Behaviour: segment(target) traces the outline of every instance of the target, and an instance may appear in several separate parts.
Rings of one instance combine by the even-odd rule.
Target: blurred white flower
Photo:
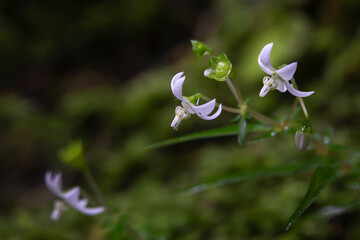
[[[258,62],[260,67],[263,71],[272,77],[265,76],[263,79],[263,83],[264,85],[261,90],[259,94],[260,97],[264,97],[269,91],[276,89],[284,93],[287,89],[292,95],[299,97],[307,97],[314,93],[314,91],[306,92],[298,91],[288,82],[292,79],[297,67],[297,62],[292,63],[278,69],[274,69],[274,68],[271,64],[270,60],[270,56],[273,45],[273,43],[269,43],[263,48],[258,58]]]
[[[62,212],[68,209],[67,206],[69,206],[77,210],[86,215],[97,215],[103,212],[106,209],[102,206],[98,207],[86,207],[89,199],[84,198],[80,199],[80,187],[75,187],[67,192],[63,193],[62,188],[62,178],[61,173],[54,174],[48,170],[45,175],[45,183],[49,190],[62,200],[55,201],[54,205],[54,209],[51,215],[51,219],[55,221],[58,220]]]
[[[173,93],[175,97],[182,101],[181,106],[176,107],[175,112],[175,117],[171,125],[176,131],[182,120],[190,118],[191,114],[195,114],[201,118],[205,120],[212,120],[218,117],[222,110],[222,105],[220,104],[218,109],[213,115],[209,115],[214,109],[216,105],[216,98],[202,105],[198,105],[199,99],[198,97],[194,103],[189,100],[191,98],[184,97],[182,93],[183,84],[185,80],[185,76],[182,76],[184,72],[178,72],[172,79],[171,84],[171,88]]]

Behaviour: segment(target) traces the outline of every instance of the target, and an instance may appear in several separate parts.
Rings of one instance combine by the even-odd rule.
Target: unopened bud
[[[219,56],[210,58],[209,61],[209,68],[204,71],[204,75],[210,79],[214,79],[218,81],[226,81],[230,74],[232,70],[232,65],[230,61],[227,57],[225,53],[224,53],[220,55]]]
[[[309,145],[311,141],[311,134],[306,132],[304,132],[300,130],[298,130],[295,135],[295,143],[298,150],[302,151],[306,150]]]
[[[222,62],[222,61],[218,63],[215,70],[215,73],[218,78],[223,78],[223,77],[228,75],[229,73],[230,65],[226,62]]]
[[[306,150],[309,145],[311,141],[312,131],[313,133],[312,128],[309,119],[306,119],[303,124],[300,130],[297,131],[295,135],[295,143],[298,150],[302,151]]]

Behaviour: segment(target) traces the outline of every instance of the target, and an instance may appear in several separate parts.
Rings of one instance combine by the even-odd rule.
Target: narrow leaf
[[[202,183],[189,188],[182,191],[179,193],[182,194],[189,195],[194,194],[213,188],[248,180],[261,179],[275,177],[286,176],[305,171],[313,169],[317,162],[318,161],[313,161],[306,163],[300,163],[284,165],[276,167],[269,168],[255,169],[246,170],[236,173],[224,176],[219,177]]]
[[[297,218],[308,208],[324,188],[332,181],[337,177],[337,172],[339,168],[339,164],[337,160],[330,158],[326,158],[320,166],[316,170],[313,175],[308,189],[306,194],[290,218],[286,228],[288,231],[292,225]]]
[[[234,124],[236,125],[231,125],[223,127],[207,130],[193,133],[174,138],[163,141],[158,143],[152,144],[146,147],[145,146],[145,150],[149,150],[167,146],[184,142],[202,139],[219,137],[228,136],[233,136],[238,134],[238,124]],[[247,132],[254,132],[269,131],[271,128],[267,126],[260,124],[247,124]]]
[[[240,146],[243,145],[246,134],[247,126],[247,122],[245,117],[241,115],[239,120],[238,135],[238,143]]]

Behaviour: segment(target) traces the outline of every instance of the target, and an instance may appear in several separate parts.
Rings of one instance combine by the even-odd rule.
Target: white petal
[[[222,108],[222,104],[220,104],[218,109],[217,112],[216,112],[211,116],[200,116],[198,115],[199,117],[205,120],[212,120],[216,118],[221,114]]]
[[[197,106],[190,104],[192,110],[194,110],[196,114],[200,117],[202,116],[206,116],[210,114],[214,109],[216,105],[216,99],[214,99],[204,104]]]
[[[77,205],[78,205],[80,193],[80,188],[78,187],[74,187],[74,188],[70,190],[64,194],[63,193],[62,197],[67,203],[73,207]]]
[[[293,76],[297,68],[297,62],[295,62],[285,66],[278,70],[275,70],[275,71],[279,76],[285,80],[290,81]]]
[[[183,84],[185,80],[185,76],[181,77],[183,74],[183,72],[178,72],[173,78],[171,82],[171,89],[175,97],[183,101],[184,99],[182,92]]]
[[[50,191],[59,197],[63,196],[62,195],[62,180],[61,173],[58,173],[53,176],[53,173],[49,171],[47,171],[45,175],[45,181],[46,185]]]
[[[183,78],[178,79],[171,88],[173,93],[175,97],[182,101],[184,101],[184,98],[182,94],[183,82],[184,84],[185,77],[181,77]]]
[[[261,69],[266,73],[270,75],[273,75],[273,71],[274,69],[271,64],[270,60],[270,56],[273,45],[273,43],[268,43],[270,44],[265,45],[260,54],[258,58],[258,63]]]
[[[278,86],[279,87],[275,88],[281,92],[286,92],[287,88],[285,86],[283,82],[282,84],[282,81],[278,78],[277,77],[275,81],[277,82]]]
[[[95,207],[85,208],[86,207],[75,208],[84,214],[87,215],[97,215],[101,213],[105,210],[105,207],[101,206],[97,207]]]
[[[88,199],[86,198],[82,198],[84,199],[80,199],[78,202],[78,206],[82,207],[86,207],[86,206],[88,203]]]
[[[61,211],[57,209],[54,209],[51,214],[50,218],[54,221],[56,221],[60,218],[61,214]]]
[[[299,97],[307,97],[313,94],[314,92],[315,91],[305,92],[299,91],[292,87],[290,83],[286,81],[283,81],[283,82],[285,85],[288,91],[293,95]]]
[[[172,78],[171,82],[171,86],[172,88],[174,84],[180,79],[184,72],[180,72],[178,73]]]
[[[98,207],[89,207],[91,208],[86,207],[87,203],[88,203],[88,199],[84,198],[83,199],[79,199],[80,192],[80,188],[79,187],[75,187],[64,195],[63,197],[70,206],[75,209],[79,211],[84,214],[89,215],[96,215],[101,213],[106,209],[102,206]]]

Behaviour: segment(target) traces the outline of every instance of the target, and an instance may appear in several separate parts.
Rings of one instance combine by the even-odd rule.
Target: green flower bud
[[[192,45],[192,49],[196,56],[197,61],[198,60],[203,56],[212,52],[212,49],[210,47],[203,43],[196,40],[191,40]]]
[[[214,79],[218,81],[225,81],[229,76],[232,70],[232,65],[230,61],[224,53],[217,57],[213,57],[209,59],[209,64],[210,68],[209,68],[204,71],[204,75],[210,79]]]
[[[220,78],[222,78],[228,74],[230,66],[229,65],[227,62],[219,62],[216,67],[215,71],[215,75]]]

